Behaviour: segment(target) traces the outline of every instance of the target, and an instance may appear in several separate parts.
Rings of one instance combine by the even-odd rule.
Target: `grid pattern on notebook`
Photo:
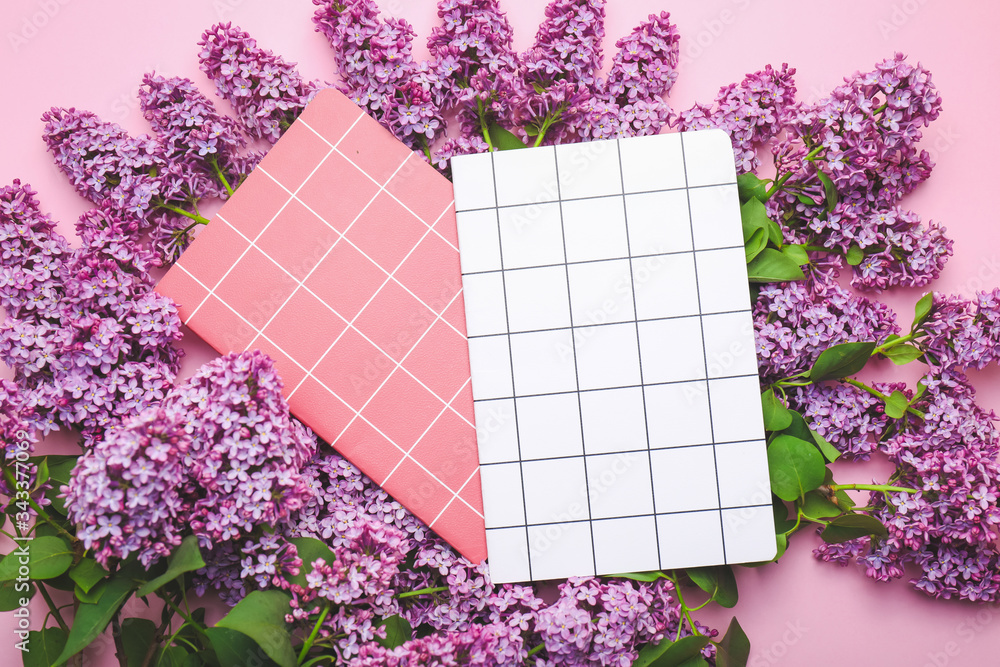
[[[727,135],[717,130],[507,151],[454,158],[453,170],[490,570],[495,583],[765,560],[774,557],[775,545],[750,304],[732,146]]]
[[[222,353],[258,348],[274,358],[292,412],[474,563],[486,557],[486,550],[452,185],[340,93],[332,89],[321,92],[165,276],[157,290],[177,301],[182,321]]]

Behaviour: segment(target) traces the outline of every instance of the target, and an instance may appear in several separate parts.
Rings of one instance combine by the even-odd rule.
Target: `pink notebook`
[[[322,90],[162,280],[156,290],[177,301],[183,322],[221,353],[259,348],[276,361],[292,412],[474,563],[486,558],[485,534],[452,184],[336,90]]]

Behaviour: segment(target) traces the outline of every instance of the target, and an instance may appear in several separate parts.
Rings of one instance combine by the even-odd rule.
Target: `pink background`
[[[904,203],[924,217],[944,222],[955,242],[956,254],[934,288],[967,294],[1000,285],[1000,228],[992,215],[1000,139],[982,126],[1000,110],[1000,88],[996,84],[1000,53],[995,33],[1000,6],[972,0],[843,0],[829,4],[787,0],[619,0],[608,7],[606,49],[649,13],[670,10],[682,36],[680,78],[669,101],[678,109],[711,99],[719,87],[769,63],[788,62],[797,68],[800,99],[816,100],[856,69],[866,70],[898,49],[930,68],[944,99],[944,112],[925,134],[924,144],[938,162],[934,176]],[[55,168],[40,139],[40,114],[51,105],[86,108],[136,134],[149,131],[138,111],[134,93],[144,71],[190,76],[210,95],[212,88],[197,69],[197,42],[203,29],[218,21],[234,21],[274,51],[297,63],[306,78],[330,79],[334,58],[323,37],[311,31],[312,5],[306,0],[171,0],[5,0],[0,7],[0,86],[5,98],[0,113],[6,131],[0,141],[0,184],[19,177],[39,190],[44,206],[70,234],[72,221],[88,207]],[[794,665],[879,664],[923,666],[995,664],[1000,637],[1000,615],[996,607],[930,600],[901,581],[883,586],[858,573],[816,562],[810,554],[817,538],[802,533],[778,565],[738,571],[742,599],[735,611],[754,646],[751,665]],[[382,11],[409,19],[421,43],[437,20],[432,0],[387,0]],[[506,0],[519,49],[529,46],[545,3]],[[1000,374],[993,370],[975,377],[983,405],[1000,409]],[[884,465],[840,465],[837,480],[863,482],[887,473]],[[187,372],[213,356],[208,346],[192,336],[185,340]],[[906,323],[922,290],[904,290],[888,297]],[[9,614],[0,620],[0,661],[14,654]],[[724,630],[732,612],[706,609],[697,617]],[[71,440],[59,437],[51,446],[66,448]]]

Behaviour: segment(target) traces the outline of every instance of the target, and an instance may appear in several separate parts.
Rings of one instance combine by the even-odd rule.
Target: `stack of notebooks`
[[[452,184],[337,91],[321,92],[156,287],[177,302],[183,322],[221,353],[259,348],[275,360],[292,412],[471,561],[488,560],[494,583],[769,560],[775,547],[752,323],[732,147],[723,131],[706,131],[514,150],[454,158]]]

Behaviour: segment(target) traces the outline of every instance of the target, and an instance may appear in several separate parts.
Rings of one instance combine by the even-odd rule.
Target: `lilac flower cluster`
[[[898,333],[894,313],[883,303],[853,294],[839,285],[830,269],[815,267],[810,272],[809,280],[804,282],[772,283],[761,286],[754,312],[757,353],[762,384],[770,384],[809,369],[819,354],[829,346],[852,341],[870,341],[883,342],[892,334]]]
[[[524,664],[527,653],[519,633],[503,624],[473,625],[462,633],[435,633],[408,641],[395,649],[387,649],[373,642],[362,646],[358,656],[346,664],[350,667],[407,667],[415,665],[434,667],[456,666],[504,667]],[[538,661],[538,665],[549,664]]]
[[[425,63],[417,64],[412,57],[413,29],[406,21],[390,17],[384,21],[380,19],[378,7],[372,0],[351,0],[343,4],[329,0],[313,0],[319,7],[314,14],[313,21],[335,49],[337,70],[342,83],[340,89],[356,103],[389,128],[401,140],[416,149],[426,149],[444,123],[441,113],[445,90],[436,70]]]
[[[204,549],[250,536],[258,526],[272,526],[308,501],[311,491],[298,473],[314,452],[315,437],[291,417],[271,360],[258,351],[228,355],[203,366],[194,376],[170,392],[162,401],[115,430],[82,457],[65,492],[72,520],[82,526],[79,536],[101,562],[135,553],[146,566],[172,551],[184,534],[195,534]],[[277,555],[263,559],[273,565]]]
[[[559,80],[569,80],[587,88],[597,82],[597,73],[603,62],[602,42],[604,38],[605,0],[554,0],[545,7],[545,17],[539,28],[533,45],[524,55],[524,78],[527,83],[544,88]]]
[[[915,405],[926,417],[887,440],[882,447],[897,468],[891,483],[918,490],[914,492],[873,493],[870,502],[875,508],[874,515],[884,522],[890,534],[885,539],[863,538],[841,545],[824,545],[815,551],[821,559],[847,564],[855,559],[865,567],[867,576],[883,581],[904,576],[906,563],[914,563],[922,573],[911,583],[929,595],[946,598],[956,597],[974,601],[994,601],[1000,592],[1000,552],[995,544],[1000,524],[1000,468],[996,459],[1000,453],[1000,435],[993,423],[997,417],[974,403],[975,392],[967,378],[953,370],[923,377],[927,390]]]
[[[977,292],[974,300],[968,300],[958,296],[951,296],[935,293],[931,310],[927,318],[919,327],[920,345],[928,354],[928,360],[933,366],[944,369],[982,369],[1000,360],[1000,289]]]
[[[227,197],[231,192],[230,181],[248,172],[231,168],[239,150],[246,146],[246,139],[234,120],[219,113],[212,102],[200,92],[190,79],[177,77],[167,78],[151,73],[145,75],[139,94],[140,109],[158,136],[166,156],[171,177],[162,179],[168,184],[165,194],[167,199],[183,199],[185,195]]]
[[[117,124],[105,122],[91,112],[72,109],[53,108],[42,115],[45,124],[43,138],[58,167],[69,179],[79,193],[98,205],[106,200],[118,211],[128,214],[138,221],[143,221],[146,215],[161,199],[162,181],[155,175],[163,171],[166,163],[166,156],[162,145],[153,138],[146,135],[132,137]]]
[[[177,77],[167,78],[154,74],[146,74],[139,92],[140,109],[157,134],[166,158],[158,175],[160,196],[165,202],[152,213],[152,244],[164,258],[174,261],[190,242],[192,229],[198,224],[197,215],[186,214],[184,207],[193,207],[196,213],[199,200],[207,198],[228,198],[264,155],[260,152],[239,153],[247,144],[246,138],[234,120],[219,113],[212,102],[200,92],[190,79]]]
[[[512,121],[537,143],[547,138],[550,143],[560,143],[573,135],[585,121],[603,58],[602,49],[605,13],[603,0],[553,0],[546,8],[546,17],[540,26],[533,46],[520,58],[521,66],[510,101]]]
[[[618,51],[605,81],[597,83],[594,95],[590,102],[587,117],[579,131],[581,138],[600,139],[657,134],[668,122],[670,111],[669,106],[662,100],[676,81],[679,56],[679,35],[677,29],[669,20],[669,13],[663,12],[659,15],[651,15],[627,37],[617,42]]]
[[[217,93],[232,105],[243,128],[251,137],[265,139],[274,144],[285,129],[289,127],[317,90],[317,84],[304,81],[293,64],[258,46],[256,40],[243,31],[226,23],[216,25],[205,31],[200,42],[200,68],[215,85]]]
[[[80,429],[85,446],[101,438],[106,428],[162,399],[178,368],[181,351],[173,345],[180,339],[180,324],[174,303],[152,291],[150,269],[158,263],[152,253],[137,246],[134,239],[135,221],[111,210],[96,209],[84,214],[78,225],[83,245],[74,251],[54,230],[50,219],[40,214],[33,191],[16,183],[0,190],[0,200],[7,203],[0,212],[0,227],[7,250],[1,259],[5,287],[0,294],[0,305],[8,312],[8,319],[0,328],[0,360],[15,369],[15,380],[34,409],[31,425],[46,434],[64,425]]]
[[[839,383],[812,385],[794,388],[788,395],[789,406],[800,412],[812,429],[836,447],[845,457],[866,462],[878,448],[877,441],[888,428],[890,421],[884,413],[884,402],[872,394],[850,384]],[[905,388],[905,383],[877,383],[872,387],[886,395]]]
[[[749,74],[738,84],[731,84],[720,89],[712,105],[695,104],[692,108],[675,115],[671,120],[671,125],[679,131],[687,131],[714,128],[724,129],[730,136],[733,143],[738,173],[754,172],[760,164],[756,149],[773,139],[786,124],[796,91],[794,80],[795,69],[783,64],[780,70],[775,70],[769,65],[763,70]]]
[[[617,45],[619,49],[606,81],[597,76],[602,64],[605,0],[551,0],[532,46],[521,55],[512,50],[512,28],[496,0],[439,0],[437,12],[443,23],[433,29],[427,44],[432,59],[418,63],[412,57],[413,30],[400,19],[381,19],[374,0],[314,0],[316,29],[325,35],[335,50],[341,89],[400,138],[447,174],[451,156],[495,149],[497,125],[537,144],[561,142],[573,138],[606,138],[655,133],[666,124],[670,108],[661,100],[676,80],[679,35],[666,14],[652,15]],[[447,139],[432,153],[432,144],[444,134],[444,114],[454,110],[462,134]]]
[[[788,110],[787,137],[773,147],[776,170],[784,187],[769,204],[771,212],[785,220],[800,242],[814,241],[843,254],[853,245],[865,251],[864,262],[855,271],[855,286],[866,289],[881,289],[897,285],[920,286],[936,277],[952,248],[942,229],[932,224],[923,227],[916,216],[896,208],[901,197],[927,178],[933,165],[927,152],[917,147],[923,129],[940,114],[940,98],[928,72],[919,65],[911,66],[900,53],[865,74],[857,73],[817,104],[798,104]],[[837,199],[828,196],[829,184],[837,190]]]
[[[251,541],[230,543],[233,549],[225,564],[214,557],[200,580],[202,588],[212,581],[227,581],[224,598],[234,604],[248,588],[280,586],[294,595],[288,620],[311,632],[326,608],[318,636],[333,644],[340,660],[352,665],[395,664],[526,664],[528,651],[534,648],[535,665],[618,665],[635,658],[640,646],[677,633],[681,609],[672,594],[673,584],[665,578],[651,583],[624,580],[572,579],[561,586],[557,599],[548,606],[531,587],[520,585],[496,586],[490,583],[485,563],[474,564],[460,556],[356,468],[336,454],[319,452],[300,474],[313,494],[299,509],[277,523],[277,534],[266,547]],[[287,547],[282,557],[278,544],[302,536],[320,539],[331,547],[333,560],[290,564]],[[373,641],[385,634],[379,619],[399,614],[420,634],[396,649],[384,649]],[[306,586],[278,579],[301,570],[306,572]],[[714,637],[714,632],[698,625],[698,629]]]
[[[25,398],[20,391],[16,383],[6,379],[0,379],[0,441],[4,448],[4,461],[9,462],[14,460],[16,454],[20,451],[32,452],[37,439],[36,434],[29,427],[33,411],[32,406],[28,405]],[[27,451],[17,446],[22,442],[28,445]],[[5,483],[4,479],[0,483]]]

